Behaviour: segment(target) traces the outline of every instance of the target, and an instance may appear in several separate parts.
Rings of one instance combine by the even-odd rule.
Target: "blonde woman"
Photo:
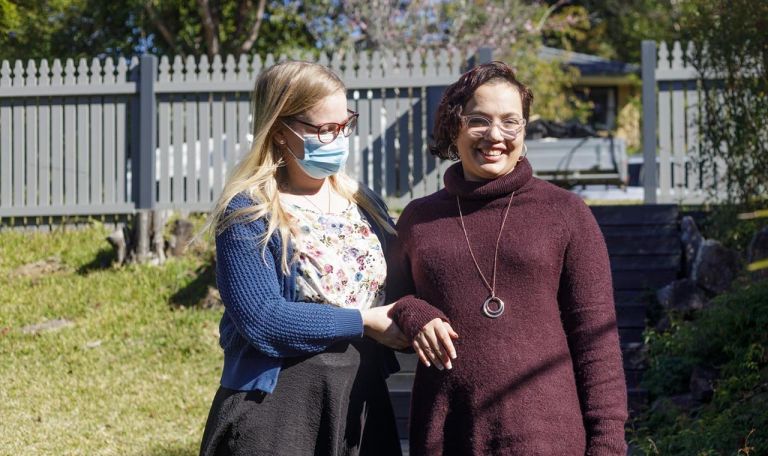
[[[209,222],[216,235],[217,281],[225,307],[220,326],[220,343],[225,353],[221,385],[212,403],[201,446],[201,455],[313,455],[400,454],[400,445],[384,377],[399,368],[390,348],[406,348],[408,342],[389,316],[391,306],[384,305],[386,240],[394,233],[382,201],[342,173],[348,153],[348,137],[354,130],[358,114],[348,109],[345,87],[339,78],[325,67],[307,62],[290,61],[274,65],[258,76],[253,95],[253,145],[226,184]]]

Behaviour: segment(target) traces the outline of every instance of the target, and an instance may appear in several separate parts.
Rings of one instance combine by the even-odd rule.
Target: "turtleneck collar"
[[[517,190],[524,186],[532,177],[533,173],[532,168],[527,158],[523,158],[510,173],[495,179],[480,182],[468,181],[465,179],[461,162],[456,163],[450,166],[446,171],[444,177],[444,182],[447,192],[453,195],[457,195],[466,199],[490,199],[505,195]]]

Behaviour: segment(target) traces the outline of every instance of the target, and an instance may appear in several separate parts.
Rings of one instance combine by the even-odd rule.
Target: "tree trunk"
[[[219,54],[218,22],[216,22],[210,7],[208,0],[197,0],[198,12],[200,16],[208,53],[209,59],[212,59],[214,55]]]
[[[260,0],[258,6],[257,10],[256,21],[253,25],[251,29],[250,33],[247,39],[243,43],[240,48],[240,53],[248,53],[250,52],[258,37],[263,18],[266,5],[266,0]]]
[[[139,212],[134,220],[134,227],[133,231],[134,235],[134,244],[136,247],[133,252],[133,262],[142,263],[146,262],[149,256],[150,220],[150,212],[143,210]]]
[[[145,263],[162,264],[166,261],[165,251],[166,243],[163,235],[167,217],[165,211],[153,210],[155,211],[141,210],[134,217],[130,226],[126,226],[111,233],[107,238],[108,242],[112,245],[116,252],[115,264],[120,265],[132,263]]]
[[[175,220],[172,229],[168,247],[171,256],[182,256],[185,252],[187,248],[194,238],[194,225],[189,221],[182,218]]]
[[[149,0],[145,5],[145,10],[147,13],[151,22],[168,45],[173,52],[186,58],[186,53],[177,46],[176,38],[159,16]]]

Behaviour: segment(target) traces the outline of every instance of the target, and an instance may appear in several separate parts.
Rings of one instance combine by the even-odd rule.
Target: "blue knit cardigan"
[[[290,274],[284,274],[280,264],[282,241],[278,233],[273,234],[263,250],[260,241],[268,226],[264,217],[254,221],[235,223],[216,235],[216,280],[225,308],[220,324],[220,344],[224,351],[224,363],[220,386],[231,389],[244,391],[257,390],[273,393],[284,358],[322,352],[336,342],[363,338],[361,311],[323,304],[298,302],[294,286],[299,271],[296,262],[290,264]],[[386,375],[400,369],[393,354],[382,347],[382,369]],[[240,193],[231,200],[225,214],[253,205],[252,198]],[[385,253],[389,235],[372,222],[373,230],[379,238]],[[292,246],[288,245],[288,258],[292,258]],[[377,201],[385,215],[386,210],[382,202]]]

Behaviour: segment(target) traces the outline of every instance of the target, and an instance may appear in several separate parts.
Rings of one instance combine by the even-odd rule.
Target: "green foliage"
[[[767,62],[768,36],[765,32],[768,14],[768,3],[743,0],[728,1],[720,0],[695,0],[686,3],[682,33],[697,45],[697,54],[693,61],[695,68],[710,82],[702,87],[703,96],[700,112],[700,130],[703,137],[699,154],[704,169],[713,169],[713,164],[722,163],[719,177],[725,187],[728,202],[752,204],[768,192],[768,129],[764,126],[768,115],[768,67]],[[717,189],[711,189],[714,197]]]
[[[563,25],[545,31],[545,44],[626,62],[640,63],[640,42],[645,39],[669,41],[678,38],[680,7],[681,2],[670,0],[577,0],[568,2],[556,12],[560,17],[557,22]],[[550,4],[561,3],[554,0],[549,0]]]
[[[747,259],[752,262],[747,265],[747,270],[751,272],[759,271],[768,268],[768,257],[760,258],[754,258],[755,252],[751,253],[752,258]],[[753,211],[740,213],[738,217],[742,221],[759,219],[768,217],[768,209],[763,208]]]
[[[626,141],[627,151],[629,155],[637,154],[642,152],[641,147],[642,146],[641,139],[640,128],[642,113],[642,105],[640,93],[636,93],[629,97],[626,104],[620,110],[618,114],[616,136],[622,138]],[[640,84],[640,79],[634,76],[632,78],[638,88]]]
[[[304,23],[304,10],[300,2],[269,1],[265,3],[265,8],[257,38],[252,47],[248,47],[247,41],[259,18],[257,3],[250,0],[226,0],[210,2],[210,18],[215,29],[213,37],[217,43],[218,52],[214,52],[213,41],[205,35],[204,22],[208,19],[202,11],[198,3],[194,3],[183,0],[157,0],[152,3],[153,9],[144,8],[144,29],[156,35],[153,52],[161,54],[190,54],[195,55],[216,53],[237,55],[248,52],[263,54],[270,52],[277,55],[297,49],[312,49],[314,44],[312,37]],[[167,29],[168,33],[161,33],[160,24]]]
[[[531,87],[534,94],[534,102],[532,108],[532,114],[548,120],[565,121],[576,119],[582,122],[586,122],[591,112],[592,104],[577,97],[573,89],[575,83],[579,75],[578,69],[566,66],[559,60],[546,61],[538,57],[532,50],[539,49],[535,42],[530,45],[519,47],[513,49],[503,58],[513,65],[519,79]]]
[[[565,38],[580,33],[577,26],[570,24],[563,14],[552,14],[551,10],[538,4],[519,0],[497,0],[478,2],[455,0],[436,2],[371,2],[367,0],[349,0],[344,2],[340,10],[332,8],[333,0],[318,1],[332,11],[325,22],[316,21],[310,28],[325,51],[331,54],[342,53],[353,46],[360,50],[398,53],[405,50],[423,53],[448,50],[470,55],[482,46],[493,46],[495,58],[505,61],[515,68],[520,79],[532,87],[535,94],[533,113],[545,119],[562,121],[574,119],[585,121],[590,115],[591,105],[581,100],[574,94],[573,87],[579,75],[578,69],[565,67],[563,62],[542,60],[538,55],[541,44],[542,30],[557,29]],[[583,9],[578,9],[582,25],[589,24]]]
[[[67,0],[18,2],[0,1],[0,59],[87,58],[105,56],[130,56],[149,52],[162,55],[183,55],[260,53],[290,53],[297,49],[314,50],[315,39],[306,26],[306,9],[300,1],[266,1],[260,25],[257,29],[255,39],[251,39],[258,20],[258,3],[251,0],[224,0],[211,2],[208,10],[203,9],[199,3],[182,0],[129,0],[118,2],[105,2],[101,0]],[[203,23],[210,22],[213,32],[207,35]]]
[[[532,108],[532,115],[548,120],[562,121],[575,120],[585,123],[591,114],[592,104],[582,100],[575,93],[574,86],[580,74],[577,68],[567,66],[560,60],[545,60],[540,57],[538,52],[542,44],[542,29],[561,28],[565,37],[570,33],[578,33],[578,27],[569,27],[559,24],[563,21],[562,15],[554,14],[549,16],[550,10],[540,9],[534,18],[541,27],[536,27],[526,34],[521,34],[519,40],[505,49],[501,49],[498,55],[513,66],[519,79],[531,87],[534,94],[534,102]]]
[[[760,219],[742,220],[738,218],[738,214],[754,210],[762,203],[758,201],[752,204],[724,204],[712,206],[700,224],[700,230],[705,238],[716,239],[725,246],[745,253],[752,238],[764,225],[765,221]]]
[[[708,366],[716,368],[720,372],[711,402],[701,406],[688,413],[674,407],[658,405],[639,417],[633,424],[632,440],[645,454],[726,455],[766,454],[768,450],[768,376],[768,308],[768,281],[761,281],[715,298],[711,306],[701,312],[691,321],[675,321],[671,330],[662,334],[650,329],[646,334],[649,351],[650,366],[642,381],[653,399],[667,400],[671,396],[685,392],[694,366]]]
[[[209,406],[218,385],[222,354],[218,344],[218,324],[222,310],[171,305],[172,299],[198,280],[198,270],[208,263],[204,254],[172,259],[162,266],[102,267],[100,259],[111,249],[105,240],[108,230],[97,224],[87,229],[41,233],[0,232],[0,381],[0,454],[63,454],[82,455],[105,454],[196,454]],[[20,266],[53,257],[62,266],[57,271],[35,276],[15,276]],[[61,318],[71,321],[73,326],[33,334],[22,331],[24,326]]]
[[[589,17],[589,13],[583,6],[571,5],[569,4],[553,13],[548,19],[545,25],[543,32],[546,44],[561,49],[570,51],[574,51],[578,44],[589,40],[593,31]]]
[[[6,0],[0,0],[0,60],[9,59],[48,58],[53,55],[56,50],[56,38],[59,31],[64,29],[65,24],[77,11],[81,11],[85,4],[85,0],[54,0],[50,1],[38,0],[21,2]]]

